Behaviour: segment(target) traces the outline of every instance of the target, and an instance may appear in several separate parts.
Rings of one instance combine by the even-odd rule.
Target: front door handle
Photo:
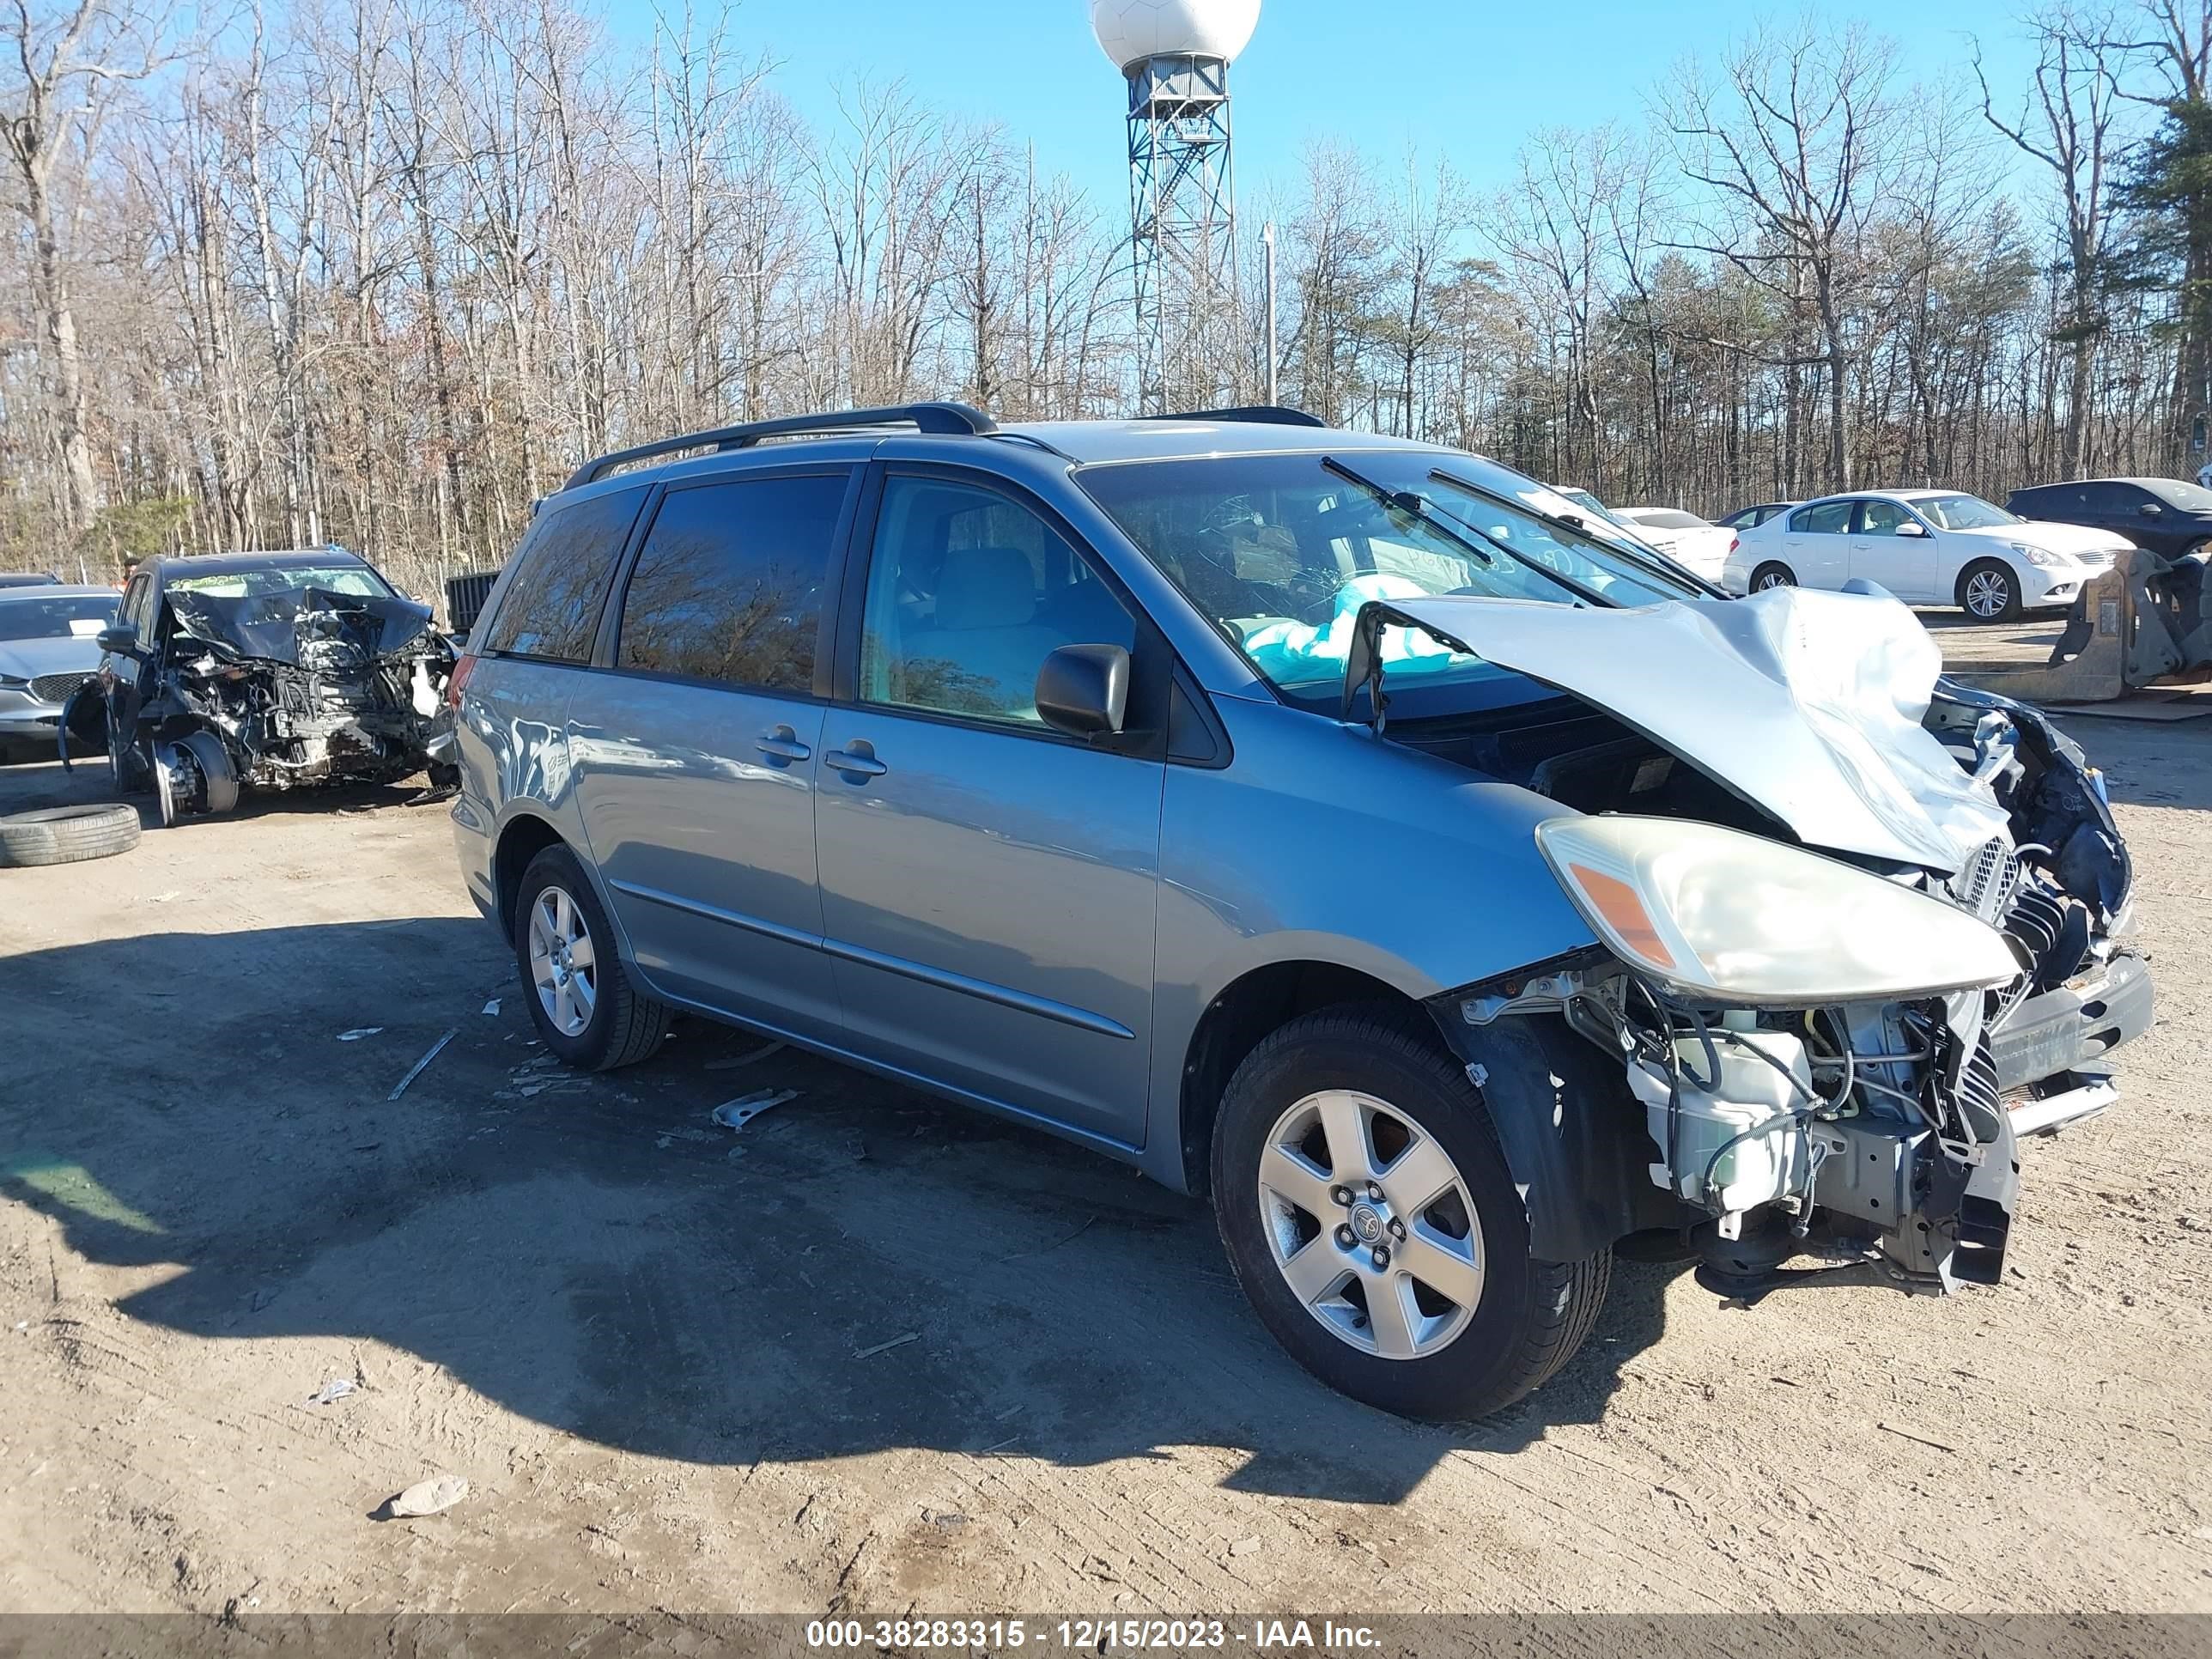
[[[824,757],[825,763],[832,769],[852,777],[872,778],[884,775],[889,769],[874,756],[872,744],[865,740],[856,740],[847,747],[829,751]]]
[[[760,738],[756,745],[759,752],[776,764],[787,764],[809,759],[812,751],[797,739],[795,731],[789,725],[782,725]]]

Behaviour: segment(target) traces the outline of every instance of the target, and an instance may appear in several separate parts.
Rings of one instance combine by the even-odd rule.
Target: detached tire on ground
[[[1223,1099],[1212,1157],[1213,1204],[1231,1263],[1264,1324],[1295,1358],[1333,1389],[1407,1418],[1465,1420],[1501,1410],[1538,1387],[1570,1359],[1593,1328],[1610,1281],[1611,1252],[1574,1263],[1532,1257],[1525,1210],[1479,1093],[1416,1012],[1348,1006],[1304,1016],[1270,1036],[1239,1067]]]
[[[119,854],[138,844],[142,823],[137,807],[112,803],[49,808],[0,817],[0,867],[23,867],[87,861]]]
[[[611,1070],[647,1060],[662,1045],[671,1018],[670,1007],[634,986],[618,956],[610,923],[582,867],[564,846],[542,851],[525,871],[516,900],[513,942],[532,1017],[548,1048],[565,1063],[589,1071]]]

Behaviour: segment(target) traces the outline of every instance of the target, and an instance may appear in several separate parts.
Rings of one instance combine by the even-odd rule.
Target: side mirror
[[[135,627],[127,623],[117,623],[101,629],[96,636],[96,641],[104,652],[114,654],[135,656],[138,653],[138,635]]]
[[[1059,647],[1049,654],[1040,669],[1035,693],[1036,709],[1047,725],[1066,734],[1088,738],[1120,732],[1125,723],[1131,662],[1129,652],[1115,645],[1083,644]]]
[[[1900,537],[1917,538],[1925,538],[1929,533],[1924,526],[1917,520],[1906,520],[1899,524],[1895,533]]]
[[[2154,518],[2162,516],[2162,508],[2156,503],[2146,502],[2139,505],[2138,513],[2144,517]]]

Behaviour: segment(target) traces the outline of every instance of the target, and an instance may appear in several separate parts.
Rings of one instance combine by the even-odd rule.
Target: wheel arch
[[[532,861],[550,847],[563,846],[585,866],[587,876],[591,875],[588,861],[581,857],[550,819],[534,811],[522,811],[513,814],[497,833],[492,860],[493,887],[501,931],[511,939],[516,919],[516,902],[524,875]]]
[[[1966,587],[1969,580],[1976,571],[1987,567],[1999,571],[2011,585],[2013,605],[2016,608],[2025,600],[2026,589],[2021,576],[2012,562],[1998,554],[1978,553],[1966,561],[1960,567],[1954,580],[1952,597],[1954,606],[1971,614],[1966,597]]]
[[[1203,1197],[1209,1190],[1212,1142],[1223,1094],[1239,1066],[1273,1031],[1306,1013],[1340,1004],[1382,1003],[1418,1009],[1420,1000],[1373,973],[1333,960],[1303,957],[1276,960],[1246,969],[1209,999],[1186,1044],[1178,1099],[1181,1169],[1186,1190]]]

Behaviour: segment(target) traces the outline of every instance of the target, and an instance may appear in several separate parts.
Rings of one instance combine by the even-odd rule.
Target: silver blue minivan
[[[724,1020],[1066,1136],[1213,1201],[1229,1257],[1260,1318],[1298,1360],[1334,1387],[1395,1413],[1468,1418],[1516,1401],[1565,1364],[1597,1317],[1617,1246],[1676,1254],[1729,1297],[1846,1277],[1930,1294],[1999,1280],[2025,1139],[2112,1104],[2111,1052],[2149,1026],[2153,989],[2131,937],[2131,868],[2095,771],[2033,709],[1954,684],[1912,614],[1877,588],[1729,598],[1528,477],[1465,452],[1336,430],[1274,408],[1139,421],[1000,426],[967,406],[932,403],[690,433],[593,460],[538,507],[453,673],[459,857],[470,892],[511,944],[543,1041],[567,1063],[596,1070],[645,1061],[678,1016]]]

